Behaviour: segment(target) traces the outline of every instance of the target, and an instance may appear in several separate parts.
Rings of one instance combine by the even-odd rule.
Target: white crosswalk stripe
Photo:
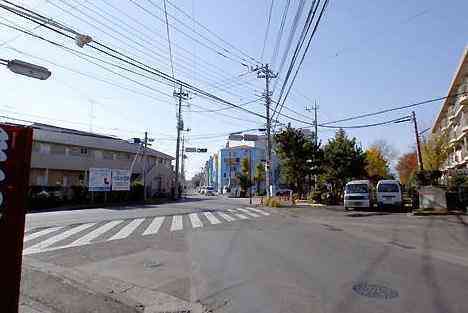
[[[23,254],[26,255],[51,251],[72,247],[82,246],[96,243],[98,241],[103,242],[126,238],[133,234],[137,229],[147,218],[138,218],[132,220],[120,229],[108,239],[97,239],[100,238],[106,238],[106,234],[112,232],[113,229],[121,225],[126,220],[120,220],[108,221],[98,227],[93,229],[99,223],[88,223],[70,227],[63,226],[55,227],[51,227],[27,234],[24,238],[24,243],[36,239],[38,243],[33,242],[33,245],[24,249]],[[199,214],[204,215],[210,224],[218,224],[235,221],[239,219],[249,219],[253,217],[262,217],[259,215],[271,215],[263,210],[248,207],[246,208],[229,209],[225,211],[216,211],[220,218],[211,212],[192,213],[187,215],[193,228],[197,228],[205,226],[200,218]],[[148,218],[151,220],[146,228],[142,231],[140,235],[144,236],[158,233],[161,230],[166,216]],[[177,231],[183,229],[183,215],[174,215],[170,224],[170,231]],[[65,240],[75,235],[80,237],[70,243],[60,245],[60,242]]]
[[[271,214],[267,212],[266,211],[250,207],[245,208],[247,209],[263,215],[269,216]]]
[[[232,217],[227,214],[222,212],[218,212],[219,215],[227,221],[229,222],[234,221],[235,221],[235,218]]]
[[[128,224],[126,225],[119,231],[110,238],[108,239],[109,241],[121,239],[128,237],[144,220],[144,218],[139,218],[141,219],[136,219],[132,221]]]
[[[236,210],[232,209],[228,209],[228,211],[232,213],[235,216],[241,219],[249,219],[249,217],[245,215],[241,214],[239,214]]]
[[[143,233],[143,236],[157,233],[159,230],[164,220],[164,217],[155,217],[148,227],[147,228]]]
[[[211,224],[219,224],[222,222],[214,216],[211,212],[204,212],[204,216],[208,219]]]
[[[95,225],[97,223],[88,223],[90,224],[85,224],[77,226],[66,231],[62,233],[56,235],[36,244],[30,247],[26,248],[23,252],[24,255],[40,252],[42,250],[56,243],[74,235],[91,227]]]
[[[261,216],[255,213],[252,213],[252,212],[242,208],[238,208],[238,210],[246,214],[247,215],[257,218],[258,217],[259,217]]]
[[[182,216],[180,215],[175,215],[177,216],[173,216],[171,228],[170,230],[173,231],[175,231],[183,229],[183,223]]]
[[[64,226],[60,227],[53,227],[44,229],[40,231],[35,232],[31,234],[26,235],[24,238],[24,242],[26,242],[40,237],[46,235],[64,228]]]
[[[67,246],[71,247],[75,246],[79,246],[88,244],[93,240],[100,236],[123,222],[123,220],[119,220],[115,221],[111,221],[103,225],[87,234],[68,245]]]
[[[203,227],[203,225],[200,219],[196,213],[192,213],[188,215],[191,222],[193,228],[202,227]]]

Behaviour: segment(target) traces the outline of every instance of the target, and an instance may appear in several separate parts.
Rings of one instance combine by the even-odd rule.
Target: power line
[[[226,107],[224,108],[216,109],[212,109],[202,110],[198,111],[190,110],[190,112],[197,113],[209,113],[223,111],[231,109],[234,109],[231,107]],[[254,99],[250,101],[240,104],[240,106],[245,106],[252,103],[256,102],[262,99],[262,97],[258,97],[257,99]]]
[[[261,60],[263,60],[264,53],[269,32],[271,22],[271,18],[274,4],[274,0],[271,0],[269,11],[267,19],[267,24],[264,38],[262,51],[261,54]]]
[[[319,126],[323,126],[352,120],[368,117],[382,114],[394,111],[410,108],[430,103],[440,101],[446,99],[460,96],[468,93],[468,92],[461,92],[463,93],[459,93],[442,97],[436,98],[431,99],[405,105],[391,108],[378,111],[371,113],[367,113],[358,115],[333,121],[331,121],[319,124]]]
[[[240,57],[240,62],[234,58],[226,54],[221,52],[216,49],[197,39],[183,31],[178,28],[172,24],[170,24],[171,27],[188,38],[192,40],[202,46],[210,50],[215,52],[217,54],[238,64],[240,63],[241,64],[246,61],[244,58]],[[129,1],[142,10],[156,19],[164,23],[164,22],[160,17],[156,15],[152,12],[139,4],[135,1],[133,0],[129,0]],[[198,35],[213,44],[213,41],[197,33]],[[221,48],[223,51],[231,54],[234,55],[233,53],[226,49],[222,47]],[[148,0],[152,5],[158,7],[157,5],[156,5],[152,2]],[[214,44],[214,45],[219,47],[219,45],[215,43]]]
[[[172,52],[170,36],[169,26],[167,10],[166,5],[166,0],[163,0],[164,7],[164,11],[166,24],[167,38],[169,50],[170,57],[170,61],[171,67],[172,77],[175,78],[174,73],[173,59]]]
[[[385,125],[393,123],[398,123],[406,121],[411,121],[411,117],[409,116],[404,116],[399,118],[385,121],[371,124],[358,125],[344,126],[330,126],[319,125],[317,126],[325,128],[342,129],[356,129],[373,127],[378,126]]]
[[[274,49],[271,61],[272,66],[273,66],[276,60],[279,50],[280,45],[284,30],[284,28],[291,1],[287,0],[286,3],[285,8],[284,8],[281,20],[280,28],[278,32]]]
[[[288,96],[296,79],[298,73],[302,65],[313,38],[318,28],[318,26],[327,7],[329,2],[329,0],[325,0],[320,13],[318,17],[308,42],[305,49],[303,53],[300,61],[296,69],[296,71],[290,84],[287,92],[284,98],[281,106],[279,110],[280,111],[281,111]],[[318,7],[319,3],[317,6]]]
[[[253,57],[236,47],[231,43],[222,38],[221,36],[212,31],[207,27],[202,24],[190,15],[174,4],[171,1],[167,0],[167,3],[181,13],[190,19],[195,23],[201,27],[227,45],[236,50],[253,61],[257,63],[262,63]]]
[[[181,80],[172,78],[167,74],[132,58],[106,45],[94,40],[93,42],[100,47],[91,44],[86,45],[95,50],[145,71],[151,73],[168,81],[175,83],[193,91],[195,93],[212,101],[221,103],[225,105],[234,107],[238,109],[263,118],[267,118],[266,117],[258,113],[239,106],[229,101],[212,94]],[[7,7],[2,7],[17,15],[41,25],[48,29],[49,29],[70,39],[74,39],[73,37],[37,21],[34,19],[11,10]],[[103,47],[105,50],[98,48]],[[112,53],[105,51],[108,50],[112,52]]]

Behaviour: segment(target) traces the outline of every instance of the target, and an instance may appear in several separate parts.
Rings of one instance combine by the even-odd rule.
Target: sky
[[[309,49],[285,106],[302,113],[302,117],[286,109],[282,113],[304,120],[307,116],[312,123],[313,115],[304,109],[317,101],[319,123],[445,96],[464,48],[468,43],[468,2],[463,0],[442,1],[430,0],[423,1],[385,0],[331,1]],[[265,39],[270,0],[171,0],[166,2],[169,22],[170,51],[162,0],[25,0],[13,1],[62,23],[143,63],[172,76],[171,53],[175,77],[236,104],[257,100],[244,107],[264,115],[265,107],[261,97],[265,82],[243,64],[256,65],[252,59],[271,64],[273,71],[278,71],[280,60],[286,48],[286,42],[299,1],[291,1],[277,55],[273,57],[286,1],[274,0],[268,35]],[[172,96],[174,85],[136,68],[131,69],[139,75],[100,62],[96,57],[118,66],[132,68],[128,64],[108,57],[88,47],[80,48],[71,40],[0,9],[0,22],[32,30],[37,34],[88,55],[77,54],[0,25],[0,58],[21,60],[45,66],[53,73],[45,82],[13,74],[6,69],[0,70],[1,92],[0,115],[113,135],[123,138],[142,137],[146,130],[154,140],[153,148],[175,156],[176,114],[176,99]],[[187,178],[199,171],[210,155],[226,145],[226,134],[248,129],[264,128],[264,120],[260,117],[225,106],[189,92],[189,99],[183,102],[184,127],[189,129],[185,146],[208,148],[208,154],[189,154],[186,162]],[[412,126],[409,122],[371,128],[348,130],[348,134],[357,138],[364,148],[379,140],[385,140],[401,154],[414,148],[414,135]],[[436,102],[415,108],[420,130],[431,127],[442,103]],[[366,124],[397,118],[409,114],[408,109],[374,117],[335,124],[344,126]],[[279,72],[273,99],[277,97],[289,63],[290,52],[283,70]],[[319,136],[324,144],[334,134],[333,130],[319,128]],[[304,9],[293,43],[293,47],[306,18]],[[311,0],[305,0],[305,8],[310,6]],[[291,120],[293,126],[305,126]]]

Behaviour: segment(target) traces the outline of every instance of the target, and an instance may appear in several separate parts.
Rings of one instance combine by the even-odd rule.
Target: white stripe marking
[[[165,217],[155,217],[151,223],[143,233],[143,236],[157,233],[163,222]]]
[[[48,234],[59,230],[64,228],[64,226],[60,226],[62,227],[53,227],[44,229],[40,231],[35,232],[31,234],[26,235],[24,238],[24,242],[35,239],[37,238]]]
[[[237,213],[237,211],[233,209],[228,209],[229,213],[230,212],[237,217],[241,219],[249,219],[249,217],[245,215]]]
[[[255,213],[253,213],[248,210],[242,208],[238,208],[238,210],[246,214],[247,215],[249,215],[256,218],[259,217],[261,216]]]
[[[268,215],[267,216],[271,214],[267,212],[266,211],[250,207],[245,208],[247,209],[264,215]]]
[[[192,213],[188,215],[190,216],[189,217],[193,228],[202,227],[203,227],[203,225],[201,221],[196,213]]]
[[[120,231],[115,234],[110,238],[106,241],[109,241],[121,239],[128,237],[144,220],[144,218],[139,218],[141,219],[136,219],[132,221],[121,229]]]
[[[110,230],[116,226],[123,222],[123,220],[119,220],[115,221],[111,221],[103,225],[87,234],[71,243],[71,244],[67,245],[67,247],[71,247],[84,245],[88,244],[99,236]]]
[[[40,252],[41,250],[46,248],[52,245],[57,242],[61,241],[73,235],[91,227],[95,225],[97,223],[91,223],[89,224],[85,224],[78,226],[77,226],[57,235],[49,238],[24,250],[22,254],[28,254]]]
[[[211,224],[218,224],[222,222],[216,218],[211,212],[205,212],[202,214],[204,214],[207,219],[208,219]]]
[[[219,215],[229,222],[234,221],[235,221],[235,218],[232,217],[227,214],[222,212],[218,212]]]
[[[180,215],[175,215],[177,216],[173,216],[171,228],[171,231],[175,231],[183,229],[183,223],[182,216]]]

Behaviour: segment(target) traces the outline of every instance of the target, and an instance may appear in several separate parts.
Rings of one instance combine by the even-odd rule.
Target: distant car
[[[373,204],[372,201],[372,196],[371,185],[368,180],[354,180],[356,181],[351,181],[346,184],[344,192],[344,207],[346,211],[350,208],[371,208]]]
[[[213,187],[211,186],[207,186],[205,190],[205,193],[204,194],[208,196],[212,196],[216,195],[216,193]]]
[[[285,197],[286,196],[291,197],[293,192],[291,189],[278,189],[275,194],[277,196]]]
[[[401,187],[398,181],[394,180],[380,180],[377,185],[377,203],[379,208],[384,208],[382,207],[389,206],[399,208],[402,206],[402,194]]]

